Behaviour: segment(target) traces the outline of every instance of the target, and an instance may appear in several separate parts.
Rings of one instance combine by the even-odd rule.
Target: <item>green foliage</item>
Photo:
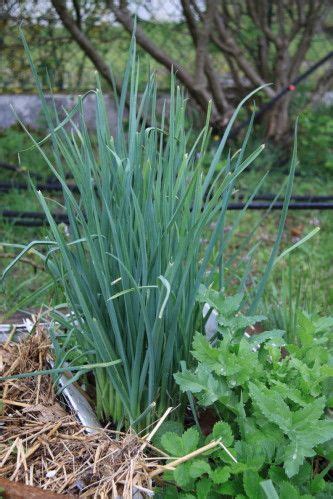
[[[47,19],[43,18],[42,24],[34,17],[34,22],[29,22],[30,11],[25,14],[27,31],[26,36],[37,68],[40,72],[43,86],[46,92],[50,89],[47,73],[51,79],[53,92],[80,93],[85,91],[94,85],[94,66],[87,56],[78,47],[76,43],[59,23],[56,12],[49,11]],[[85,13],[83,30],[90,39],[106,62],[112,68],[117,80],[121,80],[125,68],[131,37],[121,26],[103,20],[105,12],[100,2],[92,2]],[[3,37],[5,41],[3,48],[3,68],[0,72],[0,83],[3,91],[11,93],[31,92],[35,90],[33,78],[21,47],[17,44],[17,22],[9,20],[4,27]],[[188,31],[183,23],[159,23],[142,21],[142,27],[155,44],[163,47],[165,51],[178,62],[186,57],[188,63],[194,60],[195,54]],[[145,88],[145,75],[150,70],[156,71],[159,87],[168,91],[169,87],[170,76],[168,72],[159,70],[160,66],[149,54],[139,47],[138,49],[143,70],[139,82],[140,90]],[[219,58],[220,64],[225,65],[221,54]],[[91,12],[90,8],[96,8],[98,12]],[[102,86],[107,88],[103,81]]]
[[[25,150],[29,148],[30,141],[26,134],[17,126],[9,129],[3,130],[0,133],[0,161],[7,162],[18,166],[20,170],[16,173],[1,169],[1,179],[8,179],[22,181],[20,174],[28,174],[29,168],[30,167],[32,171],[46,177],[45,162],[41,156],[34,150]],[[42,139],[38,134],[34,134],[36,140]],[[20,155],[19,152],[24,150],[26,151]]]
[[[192,354],[197,361],[197,368],[184,370],[175,374],[175,380],[184,392],[191,391],[201,407],[213,406],[220,421],[215,424],[209,436],[198,438],[198,448],[210,441],[219,439],[227,449],[218,447],[198,457],[201,461],[205,461],[209,466],[200,465],[205,478],[206,498],[226,496],[256,498],[317,497],[318,493],[329,493],[329,485],[324,478],[330,466],[317,476],[312,469],[312,461],[318,454],[329,462],[332,456],[330,442],[333,437],[333,420],[325,413],[331,402],[327,382],[333,375],[332,353],[322,343],[323,327],[307,318],[300,322],[306,333],[300,333],[300,344],[284,343],[282,348],[283,332],[265,332],[251,338],[244,336],[244,325],[247,319],[240,310],[242,300],[236,295],[229,298],[201,287],[198,300],[204,296],[217,307],[219,328],[218,337],[211,342],[201,333],[197,332],[193,342]],[[182,467],[182,485],[174,478],[178,486],[188,493],[195,494],[197,485],[190,474],[189,460]],[[161,440],[167,453],[170,442],[174,442],[175,436],[169,433]],[[323,331],[328,335],[332,322],[327,318],[320,321],[329,329]],[[227,325],[225,319],[227,315],[229,319]],[[229,451],[236,461],[230,457]]]
[[[300,156],[301,164],[301,169],[304,165],[304,169],[311,168],[312,171],[321,172],[326,170],[333,174],[333,148],[332,144],[333,124],[332,108],[321,106],[320,108],[307,110],[302,116],[300,128],[300,136],[301,152]]]
[[[199,440],[199,435],[198,430],[192,427],[180,436],[172,432],[166,432],[162,437],[161,441],[162,445],[169,454],[173,456],[182,456],[187,454],[193,451],[197,448]]]
[[[103,99],[100,89],[95,92],[98,127],[97,152],[93,148],[85,126],[81,100],[62,125],[53,126],[53,117],[42,93],[41,97],[53,144],[53,158],[49,159],[40,145],[31,137],[52,172],[63,185],[65,204],[70,223],[68,240],[56,224],[41,192],[36,195],[46,213],[54,239],[45,243],[52,249],[46,255],[39,253],[52,277],[63,288],[74,318],[66,324],[90,364],[94,365],[121,359],[121,366],[95,370],[98,411],[120,423],[150,422],[157,400],[157,414],[161,414],[177,394],[171,374],[183,358],[188,361],[188,351],[200,311],[195,302],[195,294],[208,266],[214,247],[224,223],[224,211],[230,190],[239,174],[260,154],[261,147],[244,160],[245,144],[233,165],[229,159],[227,171],[219,174],[219,183],[210,184],[227,138],[223,139],[207,175],[203,176],[200,159],[195,161],[197,149],[203,156],[207,144],[208,126],[200,134],[194,147],[187,153],[188,142],[184,131],[185,103],[180,90],[172,87],[169,113],[164,112],[161,123],[156,122],[156,89],[152,78],[148,84],[142,101],[138,97],[138,70],[133,46],[133,54],[126,71],[118,112],[118,135],[114,138],[110,136]],[[201,261],[200,244],[204,228],[218,217],[211,243],[205,250]],[[80,192],[80,200],[67,189],[64,163],[72,174]],[[129,85],[130,89],[129,135],[123,131],[124,103]],[[80,114],[80,127],[69,133],[64,126],[76,113]],[[21,251],[20,257],[42,241],[34,241]],[[42,86],[32,65],[38,90]],[[63,325],[67,319],[58,315]],[[61,365],[63,357],[56,361]]]
[[[165,411],[170,406],[183,402],[173,376],[182,361],[191,363],[190,348],[195,330],[201,320],[201,305],[195,301],[201,281],[211,282],[212,268],[221,265],[228,244],[219,237],[224,231],[226,210],[238,178],[263,150],[262,145],[246,157],[246,150],[252,123],[241,148],[233,157],[228,154],[225,169],[217,170],[233,123],[243,104],[253,93],[241,102],[230,121],[207,171],[202,164],[209,137],[209,112],[205,127],[193,143],[185,132],[185,99],[181,91],[172,80],[170,100],[160,119],[156,117],[156,84],[152,76],[141,97],[138,93],[139,70],[134,39],[131,48],[131,54],[124,76],[121,95],[117,97],[118,113],[118,130],[113,138],[110,133],[104,99],[98,81],[96,90],[91,92],[96,100],[97,139],[94,145],[85,125],[82,96],[63,121],[55,117],[47,104],[27,43],[23,39],[50,132],[41,142],[30,137],[52,173],[62,185],[65,209],[69,219],[69,236],[56,223],[47,200],[40,192],[36,194],[50,225],[50,239],[46,241],[31,241],[4,271],[4,275],[30,250],[39,255],[55,282],[64,292],[67,304],[73,314],[69,319],[56,312],[55,317],[69,331],[89,365],[106,365],[119,359],[121,363],[111,367],[94,369],[97,399],[97,410],[100,416],[111,417],[115,423],[144,427]],[[250,306],[254,308],[261,296],[274,262],[282,236],[297,161],[295,145],[285,200],[275,241],[269,261],[250,300]],[[203,402],[207,405],[229,393],[229,388],[210,373],[211,394],[202,392]],[[224,328],[233,328],[235,303],[226,303]],[[66,175],[70,171],[79,191],[79,196],[69,190],[66,184]],[[234,370],[234,378],[249,379],[249,365]],[[200,244],[207,229],[214,222],[209,244],[204,247]],[[129,102],[128,130],[124,125],[126,98]],[[67,354],[65,349],[57,360],[56,368],[61,368]],[[43,145],[50,139],[52,143],[52,153],[47,156]],[[230,352],[226,367],[234,363],[237,352]],[[47,253],[35,250],[37,246],[46,247]],[[78,125],[71,123],[75,115]],[[202,384],[206,381],[202,371]]]
[[[299,345],[313,342],[313,334],[317,337],[316,341],[322,343],[328,343],[329,339],[328,331],[333,326],[333,317],[321,317],[318,313],[319,310],[325,310],[320,296],[318,296],[318,282],[315,281],[315,276],[308,276],[301,272],[296,263],[296,254],[288,258],[287,267],[283,269],[281,282],[279,286],[273,281],[264,297],[263,309],[267,318],[266,325],[270,327],[278,327],[285,330],[285,337],[287,342]],[[323,333],[320,338],[318,333]]]

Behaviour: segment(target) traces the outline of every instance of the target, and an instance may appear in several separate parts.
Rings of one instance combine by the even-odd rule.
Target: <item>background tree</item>
[[[160,87],[165,88],[171,69],[175,71],[178,79],[186,87],[193,106],[205,113],[209,99],[213,102],[212,124],[217,131],[223,128],[239,100],[252,89],[264,83],[273,83],[256,98],[262,103],[274,97],[315,60],[315,48],[320,37],[321,58],[326,39],[330,38],[333,9],[332,0],[169,0],[164,2],[155,0],[4,0],[0,12],[1,34],[0,40],[2,56],[0,79],[4,89],[30,91],[33,86],[21,43],[17,38],[17,25],[23,20],[36,65],[42,69],[41,75],[45,74],[45,66],[49,71],[56,91],[82,92],[94,84],[92,65],[98,69],[107,85],[111,85],[110,62],[117,77],[121,74],[133,25],[133,12],[138,15],[137,39],[143,64],[150,64],[156,69]],[[292,93],[288,92],[265,114],[267,134],[278,142],[288,136]],[[302,96],[304,102],[318,102],[332,86],[333,58],[312,79]]]
[[[0,6],[0,53],[1,57],[0,74],[0,87],[2,83],[3,91],[30,91],[34,89],[31,73],[21,42],[18,38],[18,26],[22,23],[25,30],[25,34],[32,50],[34,60],[46,88],[47,87],[46,68],[55,91],[80,90],[86,86],[90,87],[94,80],[94,76],[88,82],[84,81],[85,71],[88,62],[88,58],[84,51],[77,51],[77,45],[68,31],[64,29],[51,2],[47,0],[4,0]],[[99,2],[87,0],[75,0],[68,4],[76,23],[81,30],[98,44],[100,53],[104,58],[110,42],[109,38],[105,44],[101,27],[101,23],[106,7]]]
[[[185,23],[196,57],[189,65],[184,61],[175,60],[162,46],[156,44],[145,28],[145,24],[139,21],[136,33],[137,42],[152,57],[167,69],[176,71],[177,78],[186,88],[189,94],[198,107],[205,111],[209,100],[213,102],[212,124],[216,128],[223,128],[234,108],[235,102],[251,89],[268,82],[274,83],[263,91],[267,98],[272,98],[297,77],[306,58],[314,36],[321,24],[323,18],[332,7],[330,0],[229,0],[214,1],[180,0],[174,3],[181,15],[180,23]],[[63,24],[108,83],[111,83],[109,68],[99,50],[83,30],[74,14],[76,1],[72,10],[65,0],[50,0]],[[289,130],[289,110],[291,98],[290,92],[275,105],[268,118],[268,135],[279,141]],[[133,2],[106,0],[105,7],[128,32],[133,33]],[[226,64],[231,75],[236,93],[230,96],[226,91],[221,78]],[[143,1],[139,4],[149,10],[150,1]],[[222,53],[224,64],[221,69],[220,57]]]

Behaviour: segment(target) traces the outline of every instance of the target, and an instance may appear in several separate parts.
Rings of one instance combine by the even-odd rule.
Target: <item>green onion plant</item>
[[[139,66],[133,39],[120,96],[115,95],[118,117],[116,134],[111,134],[103,95],[98,80],[97,88],[89,93],[94,95],[96,106],[96,145],[86,125],[82,97],[62,121],[46,102],[29,51],[23,38],[49,128],[49,135],[39,144],[31,137],[52,172],[62,185],[65,211],[68,217],[68,234],[55,222],[48,201],[40,191],[36,194],[47,217],[50,229],[49,240],[31,242],[5,270],[4,275],[26,251],[31,250],[39,254],[57,286],[63,288],[71,314],[69,318],[57,313],[57,320],[64,326],[72,340],[64,343],[55,367],[59,368],[69,356],[65,345],[77,345],[78,351],[83,352],[88,365],[104,365],[93,369],[96,387],[97,411],[100,417],[111,418],[115,424],[143,428],[162,414],[170,406],[181,405],[182,399],[173,377],[182,362],[191,363],[190,349],[198,321],[202,321],[202,311],[196,300],[199,284],[204,283],[209,286],[217,269],[220,273],[220,288],[224,287],[224,263],[228,248],[224,228],[227,208],[238,178],[247,167],[251,165],[262,151],[263,145],[247,154],[247,143],[253,126],[251,122],[240,150],[231,155],[226,146],[231,128],[244,102],[252,97],[257,90],[249,94],[238,106],[228,125],[208,168],[203,165],[210,134],[208,109],[206,124],[194,141],[191,134],[186,132],[186,99],[172,76],[169,100],[158,114],[156,103],[157,93],[154,76],[150,76],[143,94],[138,94]],[[252,312],[258,303],[278,251],[290,196],[296,160],[295,149],[276,241],[269,261],[248,304]],[[74,193],[65,185],[68,171],[73,177],[79,193]],[[43,145],[46,140],[52,141],[53,155],[45,154]],[[224,168],[220,169],[221,157],[226,159]],[[45,246],[46,251],[36,250],[37,245]],[[209,233],[208,244],[201,244]]]

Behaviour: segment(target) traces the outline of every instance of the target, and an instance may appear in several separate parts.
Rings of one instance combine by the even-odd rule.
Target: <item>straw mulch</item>
[[[87,433],[85,429],[69,411],[56,399],[51,377],[47,376],[41,376],[15,380],[8,380],[2,383],[2,396],[3,402],[0,419],[0,476],[8,479],[60,493],[78,494],[82,497],[131,497],[136,491],[141,496],[151,495],[152,477],[160,474],[162,466],[157,463],[159,452],[151,447],[149,437],[140,438],[132,433],[119,433],[105,429],[98,429],[93,433]],[[5,376],[47,368],[47,358],[50,353],[50,346],[48,338],[42,329],[37,327],[36,332],[19,343],[8,342],[0,347],[0,375]]]

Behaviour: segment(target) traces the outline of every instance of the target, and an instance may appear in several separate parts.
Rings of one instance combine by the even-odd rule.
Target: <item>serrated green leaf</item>
[[[234,440],[233,434],[230,426],[228,423],[220,421],[215,424],[213,428],[213,435],[214,439],[222,439],[223,442],[226,447],[228,447],[232,445]]]
[[[174,471],[173,474],[175,481],[178,486],[183,488],[186,487],[191,484],[192,479],[190,475],[189,471],[191,464],[190,462],[185,462],[185,463],[178,465]]]
[[[314,421],[319,419],[322,415],[325,408],[325,404],[326,402],[325,397],[321,397],[311,402],[313,403],[308,403],[305,407],[296,411],[292,415],[292,425],[293,429],[301,430],[302,428],[306,429],[308,425]]]
[[[296,438],[301,441],[305,445],[310,447],[314,447],[332,439],[333,437],[333,420],[318,420],[308,424],[309,425],[305,428],[295,430]]]
[[[222,495],[224,495],[234,497],[238,494],[242,492],[241,481],[229,481],[225,483],[224,483],[218,487],[218,492]]]
[[[211,346],[209,342],[205,336],[199,333],[196,333],[194,338],[193,345],[193,349],[192,353],[195,358],[200,362],[204,363],[207,367],[213,370],[219,369],[220,364],[219,363],[219,351]]]
[[[214,484],[220,484],[224,483],[228,481],[230,477],[230,471],[229,467],[225,466],[226,467],[221,467],[216,469],[212,472],[210,476]]]
[[[204,474],[207,473],[209,474],[211,470],[210,466],[207,461],[206,461],[202,459],[199,459],[192,462],[191,461],[191,465],[189,469],[190,476],[195,479],[198,478]]]
[[[276,424],[286,433],[288,433],[292,424],[292,415],[290,409],[281,396],[281,395],[272,388],[270,389],[266,388],[262,383],[255,384],[251,382],[249,384],[249,392],[252,399],[266,418],[270,421]]]
[[[316,420],[303,425],[300,427],[301,422],[299,422],[297,427],[290,433],[291,442],[287,447],[285,451],[284,462],[285,471],[289,478],[297,474],[299,470],[300,465],[302,465],[306,457],[311,457],[315,455],[314,447],[331,439],[333,435],[333,421],[327,420]]]
[[[190,427],[187,431],[186,430],[182,436],[183,448],[185,453],[184,455],[188,454],[192,452],[198,448],[199,438],[199,434],[198,430],[194,427]]]
[[[311,465],[310,461],[305,460],[303,464],[300,467],[296,476],[293,477],[292,482],[292,483],[300,489],[303,488],[308,488],[310,476],[311,477],[313,473],[312,463]],[[281,481],[287,481],[287,477],[285,473],[284,472],[285,476]]]
[[[289,368],[295,369],[297,372],[297,381],[300,388],[303,392],[315,397],[319,396],[322,392],[322,389],[319,383],[324,380],[328,377],[330,377],[330,373],[324,370],[330,366],[322,366],[319,359],[316,359],[311,367],[304,362],[295,357],[291,357],[289,361]]]
[[[199,394],[198,399],[199,403],[204,406],[208,406],[212,404],[216,401],[224,397],[229,397],[229,390],[226,383],[220,379],[216,379],[210,371],[204,364],[200,364],[194,373],[187,370],[173,375],[178,385],[179,384],[182,391],[188,391]]]
[[[320,317],[314,321],[315,329],[316,329],[316,333],[329,331],[332,327],[333,329],[333,317]]]
[[[161,442],[162,446],[167,453],[172,457],[176,457],[184,455],[183,452],[183,444],[182,439],[180,436],[173,432],[167,432],[163,434],[161,438]]]
[[[254,471],[249,470],[244,472],[243,477],[243,483],[244,489],[247,495],[250,499],[259,499],[263,497],[264,497],[263,491],[260,485],[261,479],[258,473]]]
[[[216,375],[222,375],[227,379],[229,386],[233,387],[242,385],[247,381],[253,377],[253,372],[256,372],[257,376],[260,377],[262,370],[262,366],[258,360],[258,353],[254,351],[251,345],[246,338],[242,338],[239,343],[237,352],[233,352],[231,347],[226,344],[223,340],[218,348],[220,353],[219,356],[219,370],[215,371]]]
[[[298,473],[300,467],[303,463],[306,457],[312,457],[316,454],[311,447],[306,446],[301,442],[297,441],[293,441],[285,448],[284,461],[284,468],[287,475],[290,478],[294,476]]]
[[[197,498],[200,499],[207,499],[213,485],[211,480],[207,477],[205,477],[201,479],[196,483],[196,488]]]
[[[286,480],[286,475],[283,468],[279,466],[274,466],[274,465],[270,467],[268,473],[269,478],[275,483],[279,483]]]
[[[176,457],[180,457],[190,453],[196,449],[198,445],[199,441],[199,432],[195,427],[191,427],[180,436],[175,433],[171,432],[167,432],[162,435],[161,440],[162,445],[165,450],[172,456]]]
[[[240,462],[236,463],[231,462],[229,463],[230,473],[232,475],[238,475],[243,473],[248,470],[256,471],[258,470],[260,466],[255,465],[257,464],[252,464]]]
[[[154,436],[152,440],[153,445],[158,448],[162,446],[163,447],[161,440],[163,435],[168,432],[171,432],[179,436],[183,435],[184,429],[183,425],[180,422],[171,420],[167,420],[162,423],[162,424]]]
[[[219,315],[229,316],[235,314],[239,309],[243,299],[243,294],[240,293],[233,296],[226,297],[222,292],[218,292],[214,289],[208,288],[201,284],[198,291],[197,300],[202,303],[208,303],[211,307],[215,309]]]
[[[236,314],[240,308],[243,298],[243,294],[241,293],[237,293],[236,295],[230,296],[225,297],[225,298],[222,305],[220,309],[217,310],[219,314],[223,315],[228,316]]]
[[[300,496],[299,492],[296,487],[291,484],[290,482],[284,481],[279,484],[279,495],[280,499],[296,499],[300,498]]]
[[[269,431],[264,432],[258,430],[246,436],[247,443],[254,445],[257,449],[265,458],[269,462],[273,461],[274,456],[276,452],[277,447],[279,447],[283,441],[281,437],[281,431],[275,427],[271,424],[272,430],[271,434]]]
[[[270,378],[270,382],[274,387],[274,388],[283,398],[287,398],[290,400],[303,407],[307,405],[309,400],[305,400],[305,398],[300,390],[294,387],[280,381],[276,379],[272,378],[271,380]]]
[[[252,335],[250,339],[249,337],[249,342],[252,344],[257,344],[259,345],[265,342],[267,342],[270,344],[274,344],[280,346],[280,345],[285,343],[283,336],[286,332],[283,330],[272,330],[270,331],[265,331],[259,334]]]
[[[210,374],[209,370],[202,367],[199,371],[199,369],[194,373],[188,370],[174,374],[174,377],[177,383],[180,387],[182,391],[189,391],[193,393],[198,393],[207,388],[207,378]]]
[[[234,446],[238,463],[234,463],[231,468],[231,473],[242,471],[248,469],[257,471],[262,467],[265,461],[265,455],[261,451],[261,449],[252,444],[249,444],[243,440],[236,442]],[[246,466],[244,469],[244,464]]]
[[[263,322],[266,318],[265,316],[243,316],[238,316],[229,318],[227,317],[218,316],[217,320],[220,325],[228,328],[235,332],[242,330],[257,323]]]

